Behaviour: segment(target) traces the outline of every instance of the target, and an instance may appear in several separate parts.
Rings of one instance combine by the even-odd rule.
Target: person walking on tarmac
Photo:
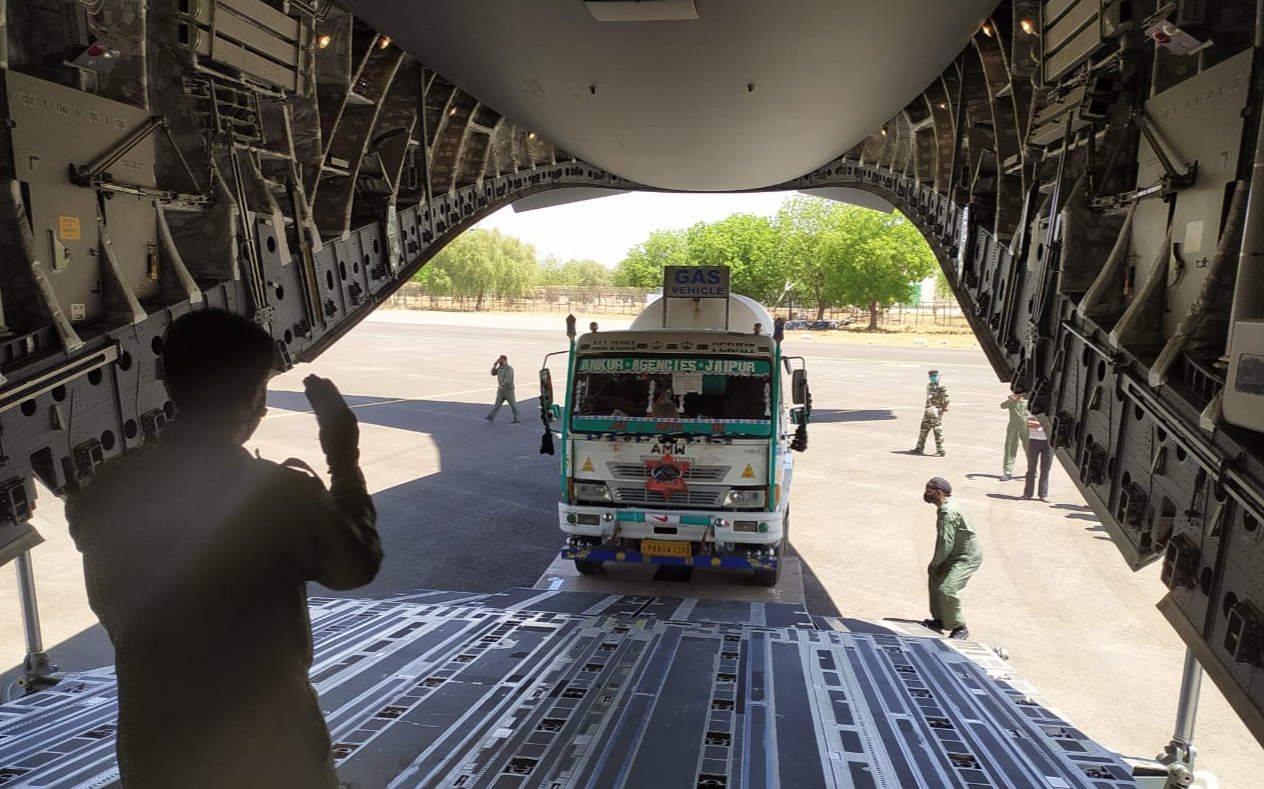
[[[936,456],[945,456],[942,427],[942,415],[947,412],[949,405],[949,396],[946,387],[939,383],[939,374],[937,370],[930,370],[928,374],[929,378],[927,388],[924,414],[921,422],[917,444],[912,452],[918,454],[923,453],[928,432],[933,430],[936,446]]]
[[[161,370],[178,416],[156,442],[148,442],[99,468],[89,484],[68,496],[66,511],[70,534],[82,555],[88,600],[114,645],[118,691],[117,755],[121,784],[128,789],[335,789],[338,785],[328,730],[309,677],[313,650],[306,584],[312,580],[334,590],[351,590],[373,580],[382,560],[374,506],[360,470],[357,420],[332,381],[312,375],[303,380],[332,482],[329,490],[301,460],[277,464],[249,454],[243,446],[263,419],[275,351],[272,338],[252,320],[221,310],[198,310],[176,320],[165,335]]]
[[[1026,388],[1022,383],[1015,383],[1012,388],[1012,393],[999,406],[1008,411],[1008,420],[1004,448],[1002,481],[1011,481],[1015,458],[1020,447],[1025,446],[1028,438]]]
[[[513,369],[509,364],[505,355],[501,355],[493,365],[490,374],[497,378],[497,391],[495,403],[492,409],[485,417],[488,422],[493,422],[502,404],[507,401],[513,414],[512,423],[520,422],[515,396],[514,375]]]
[[[1024,491],[1022,498],[1028,501],[1037,492],[1036,483],[1037,464],[1039,466],[1039,480],[1038,495],[1041,502],[1048,502],[1049,486],[1049,475],[1054,453],[1042,424],[1029,414],[1025,422],[1028,429],[1027,456],[1027,470]]]
[[[937,534],[934,555],[927,569],[931,618],[923,621],[923,625],[938,632],[949,630],[949,638],[967,640],[970,636],[961,608],[961,592],[981,564],[982,552],[975,532],[968,517],[951,498],[952,485],[940,477],[933,477],[926,483],[923,499],[937,508],[936,530]]]

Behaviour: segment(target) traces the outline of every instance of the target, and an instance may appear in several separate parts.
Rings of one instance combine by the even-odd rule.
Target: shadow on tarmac
[[[811,416],[811,423],[838,423],[872,421],[886,421],[898,419],[894,412],[888,409],[862,409],[856,410],[834,409],[814,409]]]
[[[60,672],[70,672],[90,670],[113,664],[114,660],[113,648],[103,627],[98,623],[55,645],[43,644],[52,663],[57,666]],[[6,688],[22,675],[23,668],[20,662],[0,675],[0,689]],[[6,655],[0,656],[6,661],[23,659],[23,655]]]
[[[518,401],[522,424],[510,425],[508,408],[503,406],[494,425],[484,421],[491,404],[347,396],[360,422],[428,435],[439,454],[441,471],[380,491],[374,497],[386,557],[378,577],[369,586],[343,593],[318,592],[324,595],[359,597],[401,593],[416,589],[488,592],[533,585],[561,548],[564,538],[555,518],[560,494],[560,456],[539,455],[541,427],[538,398]],[[806,609],[814,615],[839,616],[838,608],[809,564],[801,558]],[[268,408],[311,411],[302,392],[269,391]],[[488,452],[489,442],[502,442],[498,452]],[[687,579],[682,576],[680,594],[688,596]],[[789,546],[794,551],[792,526]]]
[[[1022,496],[1018,495],[995,493],[987,493],[986,496],[990,498],[1011,501],[1022,501],[1026,500]],[[1032,501],[1036,501],[1033,498]]]
[[[440,469],[374,493],[385,559],[376,580],[363,588],[335,593],[319,590],[322,595],[356,598],[401,593],[418,589],[487,592],[532,586],[562,546],[563,536],[556,522],[560,455],[539,455],[541,427],[538,397],[518,401],[521,424],[512,424],[509,406],[502,406],[494,424],[484,420],[492,404],[425,399],[356,396],[345,397],[362,425],[374,425],[419,434],[414,443],[407,436],[395,439],[389,452],[364,468],[372,486],[373,464],[397,463],[396,478],[421,463]],[[303,392],[269,391],[268,408],[311,411]],[[422,459],[421,454],[437,455],[437,461]],[[407,458],[411,450],[419,454],[416,462]]]
[[[1081,505],[1064,503],[1053,504],[1053,508],[1058,509],[1072,510],[1076,512],[1086,513],[1090,513],[1092,512],[1091,508],[1085,505]]]
[[[439,470],[374,493],[385,558],[377,578],[370,585],[340,593],[312,585],[309,595],[359,598],[399,594],[420,589],[495,593],[517,587],[532,587],[559,551],[564,539],[555,519],[560,492],[559,456],[539,455],[541,431],[538,398],[518,401],[522,424],[511,424],[509,408],[503,406],[494,425],[484,421],[491,403],[346,396],[361,423],[416,433],[417,438],[397,440],[391,451],[369,460],[366,472],[372,485],[373,468],[410,452],[410,440],[418,453],[437,453]],[[113,664],[113,650],[101,625],[95,625],[59,643],[44,645],[63,671],[85,670]],[[801,558],[807,611],[815,615],[840,616],[836,605],[808,563]],[[269,391],[267,403],[270,409],[307,412],[311,408],[302,392]],[[20,664],[1,675],[2,687],[21,674]],[[4,655],[0,659],[20,661],[21,655]],[[411,464],[406,458],[398,462],[405,472]],[[682,583],[681,596],[689,596],[689,588]],[[315,465],[320,458],[306,458]]]

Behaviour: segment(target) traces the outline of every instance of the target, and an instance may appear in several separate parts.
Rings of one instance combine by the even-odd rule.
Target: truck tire
[[[575,559],[574,563],[578,572],[583,575],[596,575],[600,572],[604,562],[600,561]]]

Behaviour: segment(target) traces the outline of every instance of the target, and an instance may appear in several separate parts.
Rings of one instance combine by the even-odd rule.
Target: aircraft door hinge
[[[29,519],[35,508],[30,498],[25,481],[22,477],[14,477],[0,484],[0,520],[18,523],[23,522]]]
[[[1169,589],[1186,588],[1193,588],[1197,586],[1201,555],[1200,549],[1186,535],[1178,535],[1169,542],[1166,549],[1161,574],[1161,580]]]
[[[1259,668],[1264,668],[1264,617],[1250,601],[1240,601],[1229,610],[1223,646],[1237,662],[1246,664]]]

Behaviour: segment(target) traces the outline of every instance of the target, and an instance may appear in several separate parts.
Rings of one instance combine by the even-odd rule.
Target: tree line
[[[615,270],[615,286],[655,287],[662,283],[662,267],[672,265],[729,265],[731,290],[750,297],[775,309],[792,304],[810,305],[819,320],[830,307],[861,306],[870,312],[870,329],[876,329],[880,311],[893,304],[911,302],[918,282],[938,270],[932,251],[917,229],[899,213],[887,214],[822,198],[799,195],[787,199],[774,218],[738,213],[713,223],[699,223],[687,229],[654,231],[646,241],[634,247]]]
[[[495,230],[472,229],[445,247],[413,278],[434,295],[474,299],[479,310],[488,295],[522,299],[538,286],[655,288],[661,286],[664,265],[729,266],[731,289],[778,310],[792,304],[811,306],[819,319],[831,307],[862,306],[870,312],[870,329],[876,328],[880,311],[893,304],[911,302],[916,284],[938,270],[932,251],[915,227],[898,212],[888,214],[820,198],[798,195],[787,199],[774,217],[737,213],[716,222],[701,222],[685,229],[656,230],[632,249],[614,271],[593,260],[539,259],[533,246]]]
[[[537,286],[561,286],[594,289],[612,287],[614,271],[593,260],[561,260],[550,255],[540,260],[533,245],[497,231],[476,228],[463,233],[444,248],[413,277],[413,281],[422,283],[432,295],[474,299],[476,310],[482,310],[485,298],[494,295],[510,299],[527,297]]]

